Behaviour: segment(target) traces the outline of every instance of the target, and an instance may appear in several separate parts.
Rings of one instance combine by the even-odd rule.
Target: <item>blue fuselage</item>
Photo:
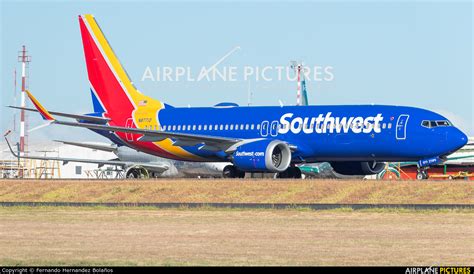
[[[177,108],[167,105],[156,114],[162,131],[211,136],[226,137],[240,139],[267,139],[284,141],[293,147],[292,162],[355,161],[415,161],[435,157],[442,157],[455,151],[467,143],[467,136],[454,126],[444,117],[431,111],[413,107],[373,105],[303,106],[271,107],[239,107]],[[192,146],[180,146],[185,150],[194,155],[200,156],[204,161],[228,161],[226,153],[200,149],[199,145]],[[118,144],[117,136],[104,132],[98,132]],[[127,144],[127,140],[121,140],[122,144],[126,144],[136,148],[134,144]],[[150,125],[149,129],[158,129],[157,125]]]
[[[452,125],[426,127],[422,125],[422,121],[448,121],[445,117],[430,111],[411,107],[372,105],[361,105],[359,106],[312,106],[260,107],[194,108],[179,108],[167,107],[158,113],[158,119],[166,131],[246,139],[263,138],[282,140],[297,148],[292,157],[295,161],[317,162],[322,161],[395,161],[414,160],[450,154],[467,143],[467,136]],[[196,147],[184,147],[190,152],[197,155],[214,158],[216,153],[200,150]]]

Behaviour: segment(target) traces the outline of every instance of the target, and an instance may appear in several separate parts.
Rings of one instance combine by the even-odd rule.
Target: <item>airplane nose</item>
[[[465,134],[460,130],[456,128],[455,129],[453,132],[448,133],[447,140],[452,147],[453,147],[453,151],[457,150],[466,145],[468,141],[468,138],[466,134]]]

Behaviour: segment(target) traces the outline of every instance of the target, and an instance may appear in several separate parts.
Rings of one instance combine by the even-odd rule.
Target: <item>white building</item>
[[[26,160],[20,160],[22,166],[26,169],[24,178],[72,178],[81,179],[94,178],[107,176],[107,178],[114,178],[117,174],[111,171],[116,167],[108,166],[104,166],[99,169],[97,164],[73,162],[64,163],[60,161]],[[115,153],[67,145],[56,143],[40,143],[32,144],[30,143],[28,149],[29,155],[40,156],[68,158],[95,159],[105,160],[116,159]],[[4,141],[0,146],[1,151],[0,156],[1,177],[13,177],[17,176],[17,158],[12,155],[6,143]],[[16,150],[16,146],[12,149]]]

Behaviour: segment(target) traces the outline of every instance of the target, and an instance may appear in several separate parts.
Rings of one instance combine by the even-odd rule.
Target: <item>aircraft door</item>
[[[273,121],[270,126],[270,134],[272,137],[276,137],[278,134],[278,126],[279,122],[277,121]]]
[[[406,128],[409,117],[409,115],[405,114],[403,114],[398,117],[398,118],[396,126],[396,139],[399,140],[405,140],[406,138]]]

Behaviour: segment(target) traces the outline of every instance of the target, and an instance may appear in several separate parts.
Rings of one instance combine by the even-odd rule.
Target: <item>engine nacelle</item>
[[[232,156],[234,165],[239,169],[243,171],[254,172],[281,172],[286,170],[290,164],[291,160],[291,151],[287,143],[276,140],[260,140],[239,146]]]
[[[384,169],[386,165],[385,163],[381,162],[330,162],[331,165],[334,171],[342,175],[371,175],[380,173]]]

